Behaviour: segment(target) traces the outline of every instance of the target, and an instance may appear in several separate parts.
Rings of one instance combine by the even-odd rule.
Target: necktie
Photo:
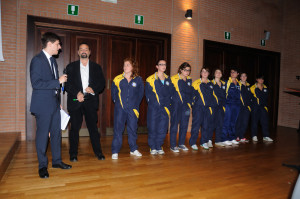
[[[56,77],[54,67],[54,58],[52,57],[50,57],[51,67],[52,73],[55,79],[56,79]]]

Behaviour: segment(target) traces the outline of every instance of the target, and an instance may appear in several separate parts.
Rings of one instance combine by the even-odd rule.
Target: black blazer
[[[32,93],[31,103],[30,108],[30,112],[35,113],[52,113],[59,108],[59,101],[55,91],[60,91],[60,84],[58,79],[55,79],[52,73],[49,61],[43,51],[42,51],[34,57],[31,61],[30,68],[30,78],[33,90]],[[54,64],[56,75],[59,78],[57,62],[55,60]]]
[[[83,94],[83,91],[80,70],[80,60],[78,60],[67,65],[66,70],[67,76],[68,74],[68,79],[66,83],[65,84],[65,89],[68,93],[67,106],[68,111],[79,109],[80,107],[83,103],[87,103],[88,105],[93,106],[97,111],[99,104],[99,95],[103,90],[105,87],[105,78],[104,78],[101,66],[89,60],[89,87],[90,87],[94,90],[95,94],[95,96],[89,94],[86,98],[88,98],[83,102],[81,103],[72,99],[77,99],[77,94],[81,91]]]

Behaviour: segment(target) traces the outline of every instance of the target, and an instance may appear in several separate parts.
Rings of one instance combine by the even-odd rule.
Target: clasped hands
[[[80,91],[77,95],[77,99],[79,102],[83,102],[84,100],[84,94]],[[91,87],[87,87],[85,90],[87,93],[94,94],[94,92],[92,88]]]

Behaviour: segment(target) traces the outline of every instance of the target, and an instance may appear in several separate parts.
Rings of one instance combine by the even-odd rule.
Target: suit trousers
[[[100,141],[100,135],[98,131],[97,124],[98,121],[97,110],[92,104],[88,104],[87,102],[83,102],[81,106],[77,109],[75,110],[69,111],[70,116],[71,128],[69,134],[69,139],[70,147],[69,152],[70,156],[77,156],[78,152],[79,135],[79,131],[81,127],[83,119],[83,114],[85,117],[86,124],[89,132],[90,139],[94,153],[97,155],[102,153]]]
[[[46,155],[47,148],[48,144],[49,134],[50,131],[50,139],[52,158],[52,164],[60,164],[61,162],[61,123],[60,110],[58,106],[54,111],[54,112],[50,114],[49,112],[35,113],[37,129],[36,132],[36,148],[38,159],[39,165],[39,169],[44,167],[48,167],[48,159]]]

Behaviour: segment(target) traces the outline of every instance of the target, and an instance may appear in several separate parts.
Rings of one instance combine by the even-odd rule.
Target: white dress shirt
[[[82,84],[83,92],[86,93],[85,89],[89,86],[89,60],[86,66],[84,66],[80,61],[80,71]]]
[[[45,50],[42,50],[46,56],[49,62],[51,71],[52,71],[51,64],[51,60],[50,59],[52,56],[48,54]],[[56,74],[56,70],[54,65],[53,68],[54,72],[53,70],[55,78],[56,79],[57,79]]]

